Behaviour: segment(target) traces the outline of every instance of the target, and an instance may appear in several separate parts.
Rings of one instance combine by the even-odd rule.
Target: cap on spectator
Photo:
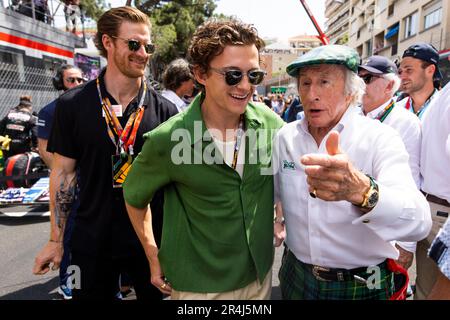
[[[371,56],[365,63],[359,66],[359,70],[363,69],[373,74],[380,74],[397,73],[398,71],[397,66],[392,61],[387,58],[383,56]]]
[[[434,74],[434,79],[442,79],[442,75],[440,71],[438,66],[439,58],[439,54],[436,48],[430,44],[422,42],[419,42],[407,48],[404,52],[402,58],[411,57],[425,61],[435,65],[436,66],[436,70]]]

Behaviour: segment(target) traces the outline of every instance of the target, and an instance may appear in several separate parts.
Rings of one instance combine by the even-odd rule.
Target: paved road
[[[35,256],[47,241],[49,237],[49,220],[48,216],[30,216],[8,217],[1,213],[0,215],[0,300],[44,300],[61,299],[56,290],[58,283],[58,271],[52,271],[44,276],[36,276],[31,273]],[[277,250],[273,274],[273,299],[280,299],[277,274],[279,266],[279,261],[281,254],[281,250]],[[132,294],[129,298],[133,298]]]
[[[58,285],[57,272],[53,272],[44,276],[35,276],[31,273],[35,255],[42,247],[49,237],[49,217],[6,217],[0,214],[0,299],[23,299],[44,300],[60,298],[55,289]]]
[[[17,217],[8,217],[1,213],[0,215],[0,300],[21,300],[25,299],[36,300],[45,300],[58,299],[61,297],[55,292],[58,285],[58,271],[52,271],[44,276],[34,276],[31,272],[35,256],[49,238],[49,220],[48,216],[38,217],[29,216]],[[281,298],[278,277],[278,273],[282,252],[282,246],[275,251],[275,260],[273,268],[272,289],[272,299],[277,300]],[[413,283],[415,280],[415,262],[410,270],[410,276]],[[128,297],[128,299],[134,299],[132,295]]]

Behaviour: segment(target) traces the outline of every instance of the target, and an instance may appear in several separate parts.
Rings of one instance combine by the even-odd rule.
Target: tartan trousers
[[[285,248],[279,273],[280,286],[283,299],[288,300],[389,300],[394,291],[393,273],[385,267],[381,267],[379,276],[377,281],[370,286],[353,280],[349,281],[325,281],[316,279],[308,265],[298,260],[295,256],[289,249]],[[373,274],[362,272],[358,276],[367,279]]]

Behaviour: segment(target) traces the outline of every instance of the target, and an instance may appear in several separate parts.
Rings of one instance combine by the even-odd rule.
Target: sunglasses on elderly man
[[[138,51],[141,47],[142,46],[144,46],[144,48],[147,54],[151,54],[154,53],[155,49],[155,45],[151,43],[147,43],[141,42],[137,40],[131,39],[127,39],[116,36],[112,36],[112,38],[116,38],[124,41],[127,43],[128,47],[129,50],[134,52]]]
[[[226,84],[230,86],[234,86],[241,82],[244,76],[243,70],[235,69],[219,69],[210,67],[210,69],[215,72],[224,76]],[[252,85],[256,85],[260,84],[263,80],[266,74],[266,72],[262,70],[256,69],[252,69],[254,70],[249,70],[246,74],[248,78],[249,83]]]
[[[378,78],[382,77],[377,75],[371,74],[368,74],[364,75],[360,75],[360,78],[366,83],[364,84],[369,84],[371,83],[373,78]]]

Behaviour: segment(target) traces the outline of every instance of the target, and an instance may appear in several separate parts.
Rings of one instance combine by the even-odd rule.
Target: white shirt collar
[[[163,90],[161,94],[166,98],[175,104],[179,112],[181,112],[186,108],[186,104],[174,91],[170,90]]]
[[[365,115],[372,119],[375,119],[378,115],[381,112],[391,103],[392,99],[390,99],[383,104],[377,108],[366,114],[368,115]]]

